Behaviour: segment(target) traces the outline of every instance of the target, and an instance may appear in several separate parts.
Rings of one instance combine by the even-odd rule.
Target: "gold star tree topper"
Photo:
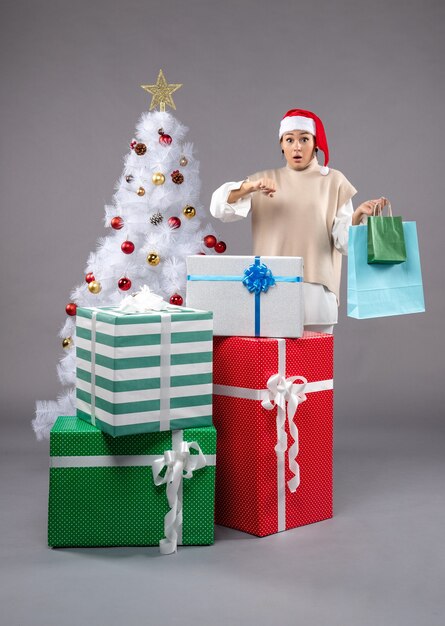
[[[172,97],[172,94],[180,88],[183,84],[168,84],[163,73],[162,69],[160,69],[156,84],[148,85],[140,85],[144,90],[152,94],[152,98],[149,111],[158,106],[160,111],[165,111],[166,104],[175,110],[177,110]]]

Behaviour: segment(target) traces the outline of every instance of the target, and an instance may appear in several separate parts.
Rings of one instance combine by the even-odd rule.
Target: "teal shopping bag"
[[[367,244],[368,240],[368,225],[351,226],[349,230],[348,259],[347,316],[362,319],[424,312],[425,308],[417,234],[416,222],[403,222],[407,260],[402,263],[392,265],[378,264],[368,264]]]

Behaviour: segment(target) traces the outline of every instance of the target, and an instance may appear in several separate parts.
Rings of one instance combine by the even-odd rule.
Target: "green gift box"
[[[213,325],[212,312],[182,307],[168,307],[164,310],[141,313],[125,313],[114,307],[94,308],[78,307],[76,321],[76,402],[77,416],[113,436],[208,426],[212,425],[212,375]]]
[[[213,426],[113,438],[84,421],[71,417],[58,417],[50,433],[50,463],[48,545],[54,547],[138,546],[160,545],[163,553],[175,552],[177,545],[208,545],[214,542],[214,492],[216,449],[216,432]]]

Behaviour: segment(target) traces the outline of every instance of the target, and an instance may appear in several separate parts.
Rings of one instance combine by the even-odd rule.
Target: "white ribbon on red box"
[[[294,420],[299,404],[307,399],[305,394],[333,389],[333,379],[309,382],[302,376],[285,377],[286,369],[286,344],[285,339],[278,338],[277,342],[278,352],[278,372],[268,379],[266,389],[252,389],[233,386],[219,385],[213,385],[213,394],[218,395],[260,401],[263,407],[268,410],[277,409],[276,423],[277,441],[275,448],[277,459],[278,531],[286,530],[286,521],[285,455],[287,448],[287,434],[285,430],[286,412],[290,433],[293,439],[293,443],[288,451],[288,464],[293,475],[287,484],[289,491],[294,493],[300,484],[300,469],[296,459],[299,451],[298,430]],[[297,379],[302,383],[296,384]]]

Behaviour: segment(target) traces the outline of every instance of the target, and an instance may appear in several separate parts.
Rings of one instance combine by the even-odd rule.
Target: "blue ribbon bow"
[[[267,266],[266,264],[262,263],[256,258],[254,263],[245,269],[244,274],[244,278],[242,281],[243,285],[247,288],[250,293],[260,294],[262,292],[266,293],[270,287],[274,286],[276,282],[271,270]]]

